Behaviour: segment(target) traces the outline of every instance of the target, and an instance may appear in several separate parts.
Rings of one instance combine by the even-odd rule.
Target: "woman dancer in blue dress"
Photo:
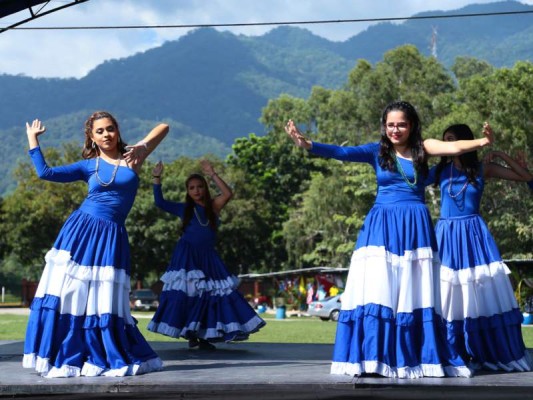
[[[155,204],[163,210],[179,217],[182,221],[182,235],[174,250],[170,264],[161,280],[164,284],[159,306],[148,326],[148,330],[176,338],[188,339],[190,348],[198,347],[207,350],[215,350],[213,342],[246,340],[250,334],[259,330],[265,323],[237,290],[238,279],[228,271],[215,249],[216,231],[219,223],[218,214],[232,197],[232,190],[214,170],[210,162],[203,160],[202,167],[204,174],[209,175],[220,191],[220,195],[211,198],[207,182],[202,175],[196,174],[189,176],[185,183],[187,192],[185,204],[168,201],[163,198],[160,179],[164,166],[159,162],[153,169]]]
[[[128,238],[124,223],[134,201],[139,182],[138,174],[145,158],[164,138],[170,128],[164,124],[157,125],[141,142],[127,150],[123,141],[115,118],[107,112],[96,112],[89,117],[85,124],[85,142],[82,155],[84,160],[65,166],[51,167],[47,165],[40,148],[38,138],[46,129],[38,119],[26,124],[30,154],[39,178],[55,182],[85,181],[88,185],[88,194],[81,206],[70,215],[63,226],[52,248],[45,256],[46,264],[31,309],[24,347],[23,367],[33,368],[46,378],[106,375],[111,376],[135,375],[161,369],[162,363],[140,333],[129,310],[130,270],[130,256]]]
[[[453,376],[471,376],[471,371],[446,342],[445,324],[440,314],[439,272],[440,268],[434,230],[429,212],[425,205],[423,176],[428,172],[426,155],[453,155],[476,149],[491,143],[491,136],[472,141],[460,141],[449,143],[433,139],[422,140],[420,122],[417,112],[411,104],[401,101],[389,104],[381,116],[381,142],[352,147],[344,147],[313,142],[303,136],[292,121],[287,122],[286,130],[297,146],[304,148],[316,155],[346,161],[369,163],[375,169],[378,187],[376,200],[360,231],[352,257],[337,328],[331,373],[354,375],[374,373],[387,377],[407,378]]]
[[[531,366],[522,337],[521,324],[523,318],[516,300],[508,275],[510,271],[503,261],[492,235],[479,213],[480,204],[486,178],[496,178],[525,182],[532,179],[530,174],[512,158],[502,152],[492,152],[483,165],[478,159],[476,151],[452,157],[442,157],[438,165],[431,170],[431,175],[435,174],[435,185],[440,185],[441,201],[441,217],[436,225],[437,242],[442,265],[441,272],[441,291],[443,316],[447,321],[449,341],[455,349],[474,369],[485,368],[493,370],[518,371],[529,371]],[[447,128],[443,135],[443,141],[472,140],[474,136],[468,125],[458,124]],[[496,158],[502,159],[510,167],[505,167],[490,161]],[[491,130],[490,126],[486,123],[483,130]]]

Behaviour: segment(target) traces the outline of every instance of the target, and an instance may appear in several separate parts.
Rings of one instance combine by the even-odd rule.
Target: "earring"
[[[96,145],[94,141],[92,143],[92,148],[95,149],[96,147]]]

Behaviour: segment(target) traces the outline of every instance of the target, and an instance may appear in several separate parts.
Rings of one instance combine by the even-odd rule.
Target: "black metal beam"
[[[85,2],[90,0],[75,0],[57,7],[40,12],[35,13],[32,8],[37,5],[51,2],[48,0],[45,1],[41,0],[27,0],[23,1],[19,0],[0,0],[0,18],[19,12],[27,8],[30,11],[31,17],[24,19],[5,28],[0,28],[0,33],[4,32],[23,24],[54,12]]]

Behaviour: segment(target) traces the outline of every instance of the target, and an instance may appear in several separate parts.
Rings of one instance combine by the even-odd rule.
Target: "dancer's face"
[[[190,197],[196,202],[200,202],[200,203],[204,201],[206,192],[206,188],[204,184],[201,180],[197,179],[191,179],[188,183],[187,188],[187,192]]]
[[[447,131],[443,136],[443,141],[449,142],[456,141],[457,141],[457,136],[452,132]]]
[[[410,133],[411,125],[405,115],[403,111],[393,110],[395,111],[390,111],[387,115],[385,126],[387,136],[393,145],[405,145],[408,141]]]
[[[101,150],[107,151],[115,149],[117,145],[119,135],[118,131],[116,127],[113,123],[111,119],[107,118],[102,118],[94,121],[92,131],[92,139]]]

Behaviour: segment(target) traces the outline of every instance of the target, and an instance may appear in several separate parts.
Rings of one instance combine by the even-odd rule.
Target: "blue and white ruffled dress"
[[[486,224],[478,212],[484,187],[481,169],[475,185],[468,184],[466,174],[456,169],[451,162],[442,172],[440,181],[441,203],[441,217],[436,225],[436,236],[442,261],[441,282],[443,315],[447,322],[448,338],[458,353],[466,359],[474,369],[483,368],[493,370],[516,371],[531,371],[531,361],[524,344],[521,329],[522,316],[509,278],[510,270],[502,260],[499,250]]]
[[[160,296],[159,306],[148,326],[148,330],[176,338],[195,339],[203,339],[210,342],[233,341],[240,341],[248,339],[249,335],[257,331],[264,326],[265,322],[248,303],[237,289],[239,281],[237,277],[230,273],[215,249],[216,233],[209,224],[204,208],[195,204],[195,213],[175,247],[168,267],[161,279],[163,283],[163,290]],[[161,185],[154,185],[154,194],[156,205],[166,211],[183,219],[185,204],[168,201],[163,198]]]
[[[335,158],[343,161],[366,162],[373,166],[376,172],[378,191],[375,203],[365,219],[352,256],[336,333],[331,374],[359,375],[373,373],[392,378],[407,378],[457,376],[471,377],[471,371],[446,341],[445,323],[440,314],[440,266],[433,225],[424,200],[424,185],[421,179],[411,186],[406,183],[415,181],[413,164],[410,160],[398,159],[404,174],[384,170],[378,165],[379,143],[374,143],[353,147],[343,147],[313,143],[312,152],[321,156]]]
[[[107,186],[100,185],[95,176],[95,159],[85,160],[71,165],[51,168],[47,166],[39,148],[34,148],[30,153],[38,174],[43,179],[59,182],[69,182],[80,180],[88,181],[89,193],[82,205],[67,218],[51,250],[45,256],[46,263],[31,309],[24,347],[23,367],[34,369],[46,378],[85,376],[117,376],[134,375],[162,369],[162,362],[140,333],[130,312],[129,303],[130,281],[130,253],[127,233],[123,223],[134,201],[139,181],[137,174],[129,168],[120,166],[112,183]],[[98,170],[101,181],[110,182],[115,167],[102,161]]]

